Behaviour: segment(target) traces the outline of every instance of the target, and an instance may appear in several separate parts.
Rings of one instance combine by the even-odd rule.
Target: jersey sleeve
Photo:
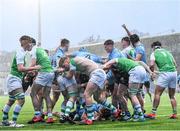
[[[117,59],[116,57],[115,62],[118,63],[118,58]]]
[[[150,60],[153,61],[155,61],[155,57],[154,52],[150,55]]]
[[[102,57],[99,56],[94,54],[91,54],[91,60],[95,61],[97,63],[103,63],[103,61]]]
[[[136,54],[140,54],[143,55],[144,53],[144,49],[141,47],[137,47],[136,50]]]
[[[65,55],[61,52],[63,51],[58,50],[52,57],[52,64],[53,68],[57,68],[59,61],[60,58],[64,56]]]
[[[76,71],[76,67],[71,64],[70,65],[70,71]]]
[[[114,52],[111,57],[111,59],[118,58],[126,57],[120,52]]]
[[[64,53],[61,51],[57,51],[55,55],[56,57],[56,59],[58,59],[64,56]]]
[[[135,58],[135,53],[134,49],[132,49],[129,51],[129,55],[134,58]]]
[[[37,58],[36,53],[36,48],[33,48],[31,52],[31,57],[32,59],[36,59]]]
[[[16,53],[16,60],[17,64],[24,64],[25,53],[22,51],[18,50]]]
[[[78,52],[76,51],[72,53],[71,56],[74,57],[78,56]]]
[[[112,71],[110,69],[107,73],[107,79],[109,79],[113,77]]]

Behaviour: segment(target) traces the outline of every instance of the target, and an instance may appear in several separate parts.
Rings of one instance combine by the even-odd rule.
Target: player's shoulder
[[[55,53],[56,56],[63,56],[64,54],[64,52],[60,47]]]
[[[17,48],[16,52],[15,50],[16,56],[24,56],[26,54],[26,50],[25,52],[24,50],[21,46],[21,48]]]
[[[113,53],[120,53],[121,51],[119,49],[115,48],[113,49]]]
[[[141,44],[138,45],[134,48],[137,49],[144,50],[144,46]]]
[[[143,45],[138,45],[135,47],[135,51],[138,52],[145,52],[145,49]]]

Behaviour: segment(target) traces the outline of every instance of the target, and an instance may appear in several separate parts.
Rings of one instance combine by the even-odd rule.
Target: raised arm
[[[125,24],[122,25],[122,26],[125,30],[127,32],[128,36],[131,36],[132,34],[127,28]]]

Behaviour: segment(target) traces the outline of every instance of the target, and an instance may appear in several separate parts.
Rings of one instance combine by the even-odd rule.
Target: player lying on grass
[[[108,109],[103,107],[101,104],[93,103],[92,105],[94,113],[94,121],[107,120],[109,120],[111,117],[111,111]],[[75,111],[71,112],[70,115],[71,119],[74,119],[78,113],[79,117],[79,118],[74,121],[79,121],[86,120],[87,118],[87,112],[84,107],[81,108],[77,111],[79,112]]]

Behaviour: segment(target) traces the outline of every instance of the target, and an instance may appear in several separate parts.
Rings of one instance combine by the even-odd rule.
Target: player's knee
[[[31,90],[30,96],[33,98],[34,96],[35,98],[36,92],[35,90]]]
[[[17,101],[20,106],[23,106],[25,102],[25,99],[23,98],[18,100]]]
[[[9,100],[7,104],[7,105],[12,106],[15,102],[15,100]]]
[[[154,95],[155,99],[160,98],[161,95],[158,93],[157,93]]]
[[[73,96],[69,98],[70,101],[74,103],[76,100],[76,96]]]
[[[173,95],[169,94],[169,96],[170,100],[174,100],[175,99],[175,95]]]
[[[138,94],[138,90],[128,89],[128,93],[130,97],[136,96]]]

